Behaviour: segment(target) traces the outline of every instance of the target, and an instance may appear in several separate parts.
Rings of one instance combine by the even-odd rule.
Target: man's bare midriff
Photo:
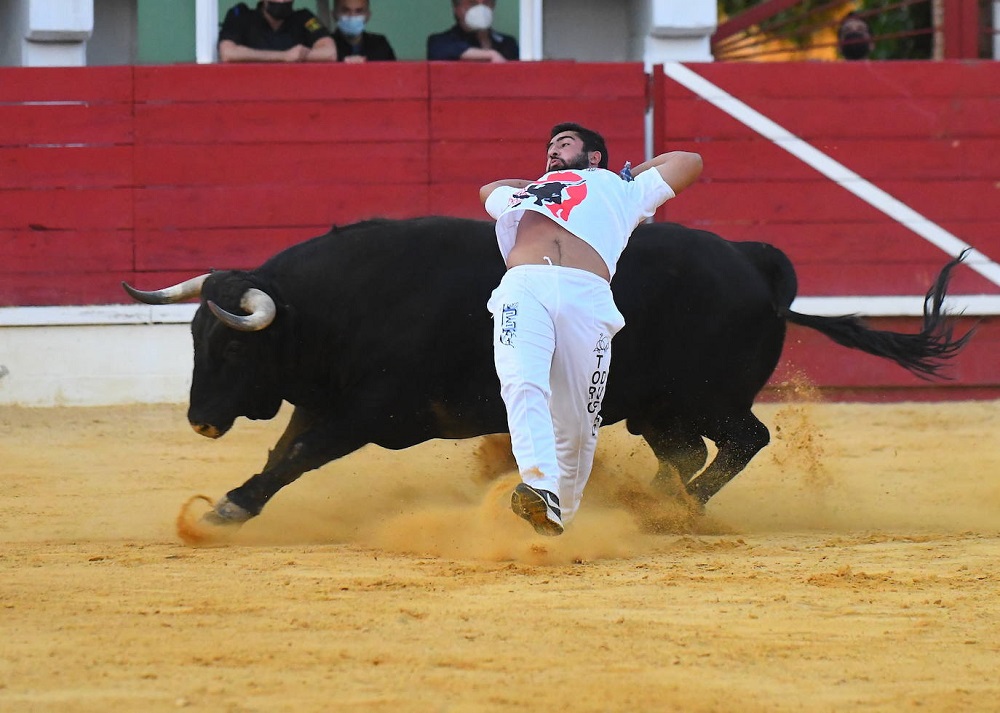
[[[524,211],[518,226],[514,245],[507,258],[507,269],[520,265],[539,264],[549,264],[585,270],[610,281],[610,274],[604,261],[594,248],[553,221],[543,215],[530,211]]]

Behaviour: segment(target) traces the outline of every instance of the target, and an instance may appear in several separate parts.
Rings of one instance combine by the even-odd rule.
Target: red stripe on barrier
[[[110,67],[38,67],[32,68],[10,67],[0,67],[0,103],[33,102],[85,102],[89,104],[116,103],[131,103],[133,96],[133,68],[129,66]]]
[[[294,65],[258,63],[242,64],[184,65],[136,67],[135,100],[139,103],[230,103],[249,102],[258,103],[316,101],[348,103],[358,100],[428,100],[428,72],[426,64],[397,62],[357,65],[321,63]]]
[[[56,147],[0,148],[0,189],[33,189],[131,186],[132,182],[132,163],[133,155],[131,146],[86,146],[82,147]]]

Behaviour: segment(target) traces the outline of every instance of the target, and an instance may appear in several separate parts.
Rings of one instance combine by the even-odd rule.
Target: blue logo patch
[[[518,303],[504,303],[501,311],[500,334],[500,343],[507,346],[513,346],[513,340],[516,334],[516,319]]]

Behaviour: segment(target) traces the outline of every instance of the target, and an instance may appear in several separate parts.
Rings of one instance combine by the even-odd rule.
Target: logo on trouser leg
[[[500,316],[500,331],[499,340],[502,345],[513,346],[513,340],[516,334],[516,319],[518,303],[503,304]]]
[[[595,415],[592,425],[592,436],[597,436],[603,420],[599,413]]]
[[[589,413],[594,414],[594,419],[592,427],[592,435],[596,435],[601,425],[601,418],[599,414],[606,386],[608,371],[607,366],[610,361],[606,358],[610,347],[611,337],[601,334],[593,351],[596,355],[596,367],[591,376],[587,396],[588,400],[587,407]]]

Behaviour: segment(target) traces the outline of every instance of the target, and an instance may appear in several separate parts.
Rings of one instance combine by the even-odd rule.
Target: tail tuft
[[[969,251],[968,248],[944,266],[925,297],[923,312],[923,328],[918,334],[904,334],[870,328],[864,321],[855,315],[825,317],[802,314],[789,310],[787,316],[790,322],[819,331],[840,345],[892,360],[922,379],[950,378],[939,373],[946,362],[964,348],[975,332],[974,327],[960,337],[954,338],[954,316],[942,308],[953,269],[963,261]]]

